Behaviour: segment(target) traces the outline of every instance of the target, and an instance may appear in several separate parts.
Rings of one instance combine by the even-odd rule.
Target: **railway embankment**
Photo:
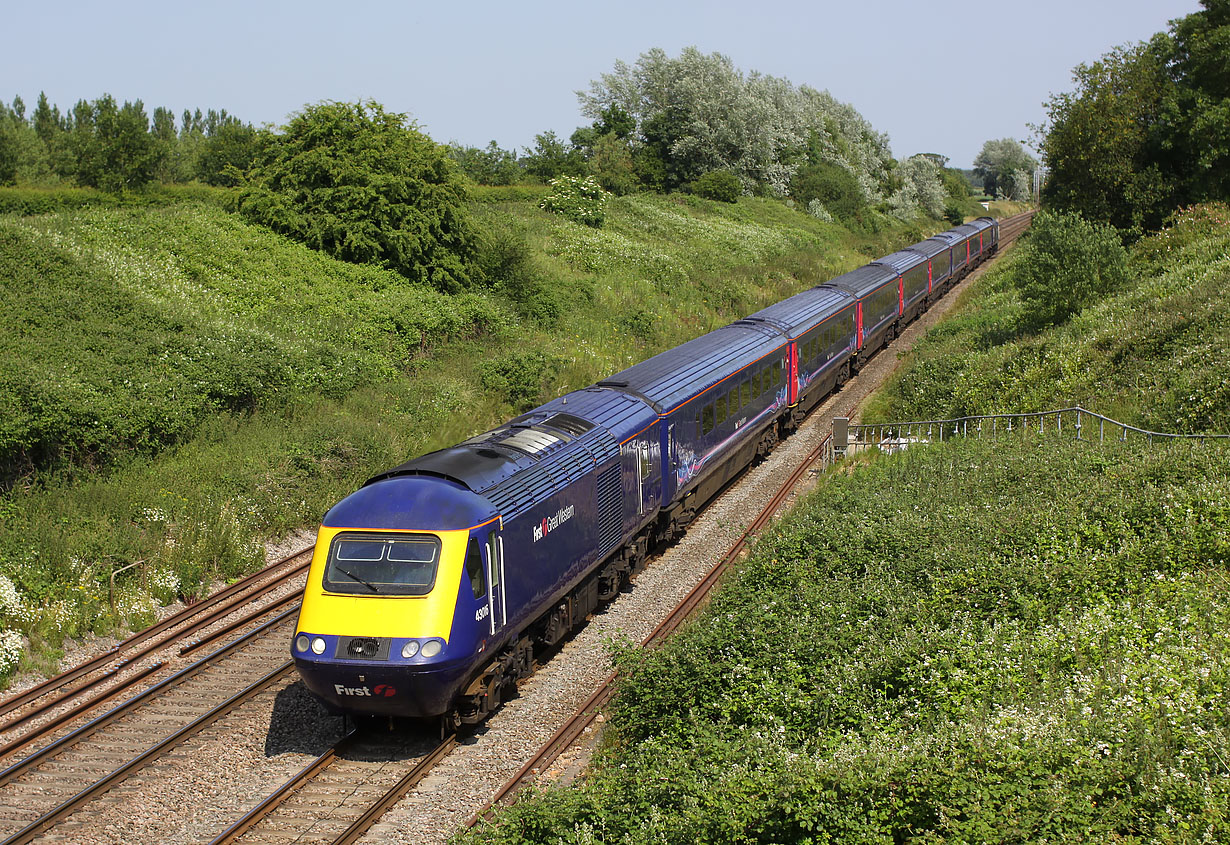
[[[81,641],[136,630],[156,620],[168,602],[189,602],[263,564],[262,545],[316,522],[325,510],[375,472],[482,431],[567,389],[581,386],[925,235],[922,225],[888,221],[856,232],[765,199],[744,198],[735,203],[643,195],[613,200],[603,229],[592,229],[539,210],[536,197],[492,190],[471,209],[484,228],[483,283],[449,293],[413,283],[379,267],[345,265],[228,214],[223,200],[170,199],[158,205],[63,209],[44,214],[0,216],[0,252],[6,317],[0,335],[0,676],[22,676],[18,686],[87,655]]]
[[[815,491],[736,569],[698,621],[654,653],[625,656],[626,677],[607,722],[607,745],[576,787],[550,789],[502,814],[466,841],[584,840],[731,841],[755,831],[759,841],[804,841],[822,831],[828,841],[1115,839],[1150,841],[1221,841],[1230,825],[1230,718],[1224,705],[1230,680],[1230,451],[1222,441],[1096,443],[1037,435],[914,445],[896,457],[860,455],[820,478]],[[1184,211],[1167,230],[1131,247],[1124,280],[1060,322],[1043,327],[1023,318],[1019,266],[1032,258],[1028,243],[971,285],[952,317],[907,357],[888,392],[867,412],[879,418],[951,418],[957,405],[978,413],[1080,404],[1159,431],[1230,432],[1230,396],[1223,356],[1230,327],[1221,296],[1230,273],[1230,223],[1222,206]]]

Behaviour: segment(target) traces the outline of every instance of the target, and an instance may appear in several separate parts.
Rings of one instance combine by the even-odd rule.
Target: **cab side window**
[[[470,581],[474,598],[483,598],[486,594],[486,584],[480,550],[476,539],[472,538],[469,541],[465,565],[466,573]]]

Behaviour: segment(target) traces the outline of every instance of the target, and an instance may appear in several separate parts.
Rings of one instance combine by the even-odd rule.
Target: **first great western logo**
[[[560,508],[554,515],[544,516],[539,524],[533,526],[533,542],[539,542],[564,523],[571,519],[575,511],[575,505],[568,505]]]

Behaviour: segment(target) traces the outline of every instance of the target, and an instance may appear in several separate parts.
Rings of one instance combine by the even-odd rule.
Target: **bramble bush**
[[[343,261],[384,265],[414,281],[429,284],[444,292],[457,292],[469,283],[467,264],[473,256],[475,233],[466,206],[467,192],[463,178],[455,170],[444,149],[418,130],[405,114],[386,113],[378,103],[323,103],[306,107],[262,151],[239,193],[238,208],[246,218]]]
[[[602,188],[594,177],[583,177],[561,176],[550,180],[549,185],[551,192],[539,202],[539,208],[562,215],[578,223],[600,229],[605,221],[605,207],[611,195]]]

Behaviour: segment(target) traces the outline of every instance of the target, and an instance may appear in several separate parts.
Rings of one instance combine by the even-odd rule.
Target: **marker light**
[[[326,647],[326,641],[321,637],[317,637],[312,640],[311,647],[313,652],[318,655],[323,654]]]
[[[428,640],[422,647],[422,656],[429,658],[434,657],[440,653],[442,649],[442,643],[437,640]]]
[[[298,652],[306,652],[310,646],[309,638],[305,634],[300,634],[295,641],[295,647]]]
[[[418,640],[411,640],[404,645],[401,652],[403,658],[409,659],[414,657],[419,651],[420,646]]]

